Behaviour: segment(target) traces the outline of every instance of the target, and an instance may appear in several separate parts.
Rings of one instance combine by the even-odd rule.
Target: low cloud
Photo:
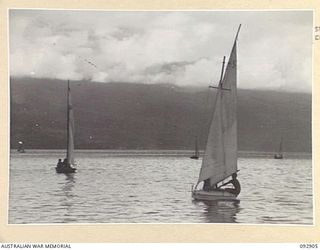
[[[237,27],[242,23],[238,44],[239,86],[243,88],[255,88],[284,89],[290,91],[311,91],[312,55],[312,11],[251,11],[166,12],[110,12],[104,11],[10,10],[10,76],[25,76],[41,78],[45,77],[76,80],[85,79],[102,82],[118,81],[152,83],[171,83],[184,86],[189,85],[205,86],[219,80],[222,58],[229,55]]]

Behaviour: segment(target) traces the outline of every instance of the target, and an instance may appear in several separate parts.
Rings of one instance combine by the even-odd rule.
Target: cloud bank
[[[84,79],[102,82],[114,82],[171,83],[183,86],[205,86],[219,80],[222,58],[229,55],[237,27],[242,24],[238,42],[239,88],[258,88],[294,91],[311,91],[312,57],[312,11],[202,11],[168,12],[98,11],[44,10],[9,10],[10,76],[21,77],[52,78],[76,80]]]

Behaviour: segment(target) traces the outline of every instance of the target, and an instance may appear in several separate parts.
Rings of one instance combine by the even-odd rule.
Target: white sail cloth
[[[212,121],[210,127],[205,151],[199,176],[198,183],[207,179],[210,179],[210,184],[213,185],[225,179],[237,171],[237,114],[236,110],[237,102],[237,49],[236,40],[235,40],[228,62],[221,85],[217,92],[216,101]]]
[[[68,86],[68,137],[67,160],[68,164],[73,165],[75,164],[74,159],[74,132],[75,128],[74,123],[74,117],[72,105],[71,96],[69,85]]]

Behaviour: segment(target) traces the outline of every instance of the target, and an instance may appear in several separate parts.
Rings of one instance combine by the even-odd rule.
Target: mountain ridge
[[[169,84],[120,83],[100,83],[84,81],[71,81],[72,98],[76,124],[75,147],[83,149],[193,149],[195,136],[200,137],[200,149],[204,148],[206,134],[210,117],[215,91],[206,89],[176,86]],[[284,141],[284,151],[297,152],[311,152],[311,94],[304,93],[238,89],[238,142],[239,150],[276,151],[281,137]],[[10,140],[11,148],[16,148],[19,140],[24,141],[26,148],[53,149],[64,148],[66,141],[66,81],[53,79],[17,78],[10,78],[11,112]]]

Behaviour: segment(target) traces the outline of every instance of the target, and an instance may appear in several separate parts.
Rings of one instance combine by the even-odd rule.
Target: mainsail
[[[237,37],[240,29],[240,25],[238,30],[233,46],[224,75],[219,85],[216,97],[212,121],[210,127],[205,151],[199,176],[198,183],[205,180],[210,179],[210,184],[214,185],[230,176],[237,171],[237,114],[236,110],[237,102]]]
[[[196,137],[195,144],[195,156],[198,157],[199,157],[198,143],[198,137]]]
[[[279,151],[274,155],[274,159],[283,159],[283,154],[282,153],[283,149],[282,148],[282,142],[283,144],[282,136],[280,142],[279,147]]]
[[[68,81],[67,102],[68,100],[67,115],[67,129],[68,133],[67,146],[67,159],[68,165],[74,165],[74,118],[72,106],[70,89],[69,82],[70,81]]]
[[[279,153],[281,154],[283,150],[282,147],[282,142],[283,144],[282,138],[281,138],[279,146]]]

